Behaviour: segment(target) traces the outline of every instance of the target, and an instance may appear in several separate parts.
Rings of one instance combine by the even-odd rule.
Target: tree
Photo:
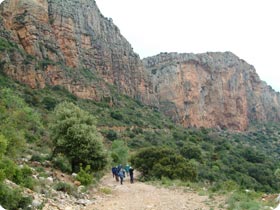
[[[126,164],[128,159],[128,150],[129,150],[127,146],[126,146],[124,141],[120,140],[117,140],[112,143],[112,151],[111,156],[113,160],[113,164]]]
[[[102,135],[97,131],[95,118],[87,112],[82,110],[78,107],[72,103],[64,102],[56,106],[53,115],[53,120],[50,126],[51,133],[51,137],[53,141],[54,147],[54,155],[61,153],[65,155],[68,159],[72,167],[72,171],[79,171],[79,165],[82,164],[85,168],[88,164],[93,171],[98,171],[104,169],[106,165],[107,161],[107,157],[102,141]]]

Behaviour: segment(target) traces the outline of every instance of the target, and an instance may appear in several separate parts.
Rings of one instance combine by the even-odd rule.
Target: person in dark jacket
[[[118,175],[118,171],[117,167],[118,166],[112,168],[113,179],[114,177],[118,183],[119,180]]]
[[[113,166],[112,168],[112,172],[113,178],[115,177],[116,167]]]
[[[117,167],[113,166],[115,167],[112,167],[112,173],[114,179],[117,175]]]
[[[134,173],[133,175],[134,171],[134,170],[131,166],[129,169],[130,181],[130,183],[133,183],[134,181],[134,176],[133,178]]]

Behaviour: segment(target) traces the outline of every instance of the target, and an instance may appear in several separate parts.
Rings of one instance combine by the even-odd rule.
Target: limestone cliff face
[[[11,52],[5,51],[0,53],[0,62],[5,63],[3,68],[5,73],[15,79],[28,84],[34,88],[38,87],[42,88],[46,85],[62,85],[81,98],[98,99],[106,95],[110,95],[108,84],[112,84],[116,85],[119,91],[133,97],[141,97],[142,93],[147,91],[145,77],[141,61],[128,42],[121,34],[118,28],[113,23],[113,21],[102,16],[94,0],[65,0],[61,1],[53,0],[7,0],[1,4],[0,13],[0,20],[2,24],[0,31],[1,37],[16,43],[22,52],[15,50]]]
[[[110,19],[103,17],[94,0],[5,0],[0,7],[0,70],[9,76],[34,88],[43,88],[47,85],[53,86],[58,85],[63,86],[78,97],[97,100],[113,96],[112,84],[121,93],[134,97],[149,105],[155,106],[178,122],[186,126],[217,127],[244,130],[250,122],[280,121],[280,95],[260,80],[253,67],[231,53],[182,54],[172,53],[167,53],[148,58],[141,61],[130,45]]]
[[[186,54],[168,53],[163,53],[153,57],[146,58],[143,61],[152,81],[154,96],[157,100],[160,109],[176,121],[182,123],[184,126],[211,127],[229,128],[238,130],[242,130],[246,129],[249,123],[254,121],[263,122],[280,120],[280,94],[275,92],[268,86],[260,80],[253,67],[230,52],[224,53]]]

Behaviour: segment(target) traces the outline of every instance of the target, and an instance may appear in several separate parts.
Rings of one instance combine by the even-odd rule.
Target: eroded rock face
[[[147,91],[146,80],[140,59],[127,41],[121,34],[118,28],[113,23],[113,21],[102,16],[94,0],[82,0],[78,1],[68,0],[59,1],[55,0],[7,0],[1,5],[0,12],[3,25],[0,29],[1,36],[10,41],[17,43],[22,52],[1,52],[0,60],[4,65],[4,72],[13,78],[29,85],[34,88],[43,88],[46,84],[53,85],[62,85],[79,97],[91,99],[98,99],[106,95],[111,95],[108,84],[112,84],[116,85],[119,92],[124,93],[130,96],[140,98],[143,92]],[[13,63],[15,53],[18,56]]]
[[[100,100],[114,95],[110,86],[114,85],[119,92],[141,100],[143,103],[157,107],[176,121],[186,126],[231,128],[230,129],[242,130],[246,129],[249,123],[254,122],[280,121],[280,95],[260,80],[253,67],[229,52],[225,53],[188,54],[166,53],[141,60],[114,24],[112,20],[104,17],[100,12],[94,0],[5,0],[0,7],[0,41],[9,47],[0,48],[0,70],[9,76],[34,88],[43,88],[47,85],[55,86],[59,85],[64,87],[77,96],[81,98]]]
[[[260,80],[253,67],[230,52],[224,53],[186,54],[168,53],[163,53],[156,56],[147,58],[143,60],[145,66],[151,77],[154,95],[158,102],[158,106],[163,112],[172,117],[175,121],[179,122],[185,126],[210,127],[230,128],[237,130],[242,130],[246,129],[249,123],[254,121],[263,122],[280,120],[280,95]]]

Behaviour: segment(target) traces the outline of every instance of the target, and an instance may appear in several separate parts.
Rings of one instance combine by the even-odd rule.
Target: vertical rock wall
[[[68,0],[59,1],[53,0],[8,0],[0,7],[0,13],[4,21],[4,27],[2,31],[7,31],[9,34],[8,40],[17,43],[24,53],[18,53],[18,58],[16,62],[12,62],[13,55],[9,52],[1,52],[1,60],[5,60],[5,72],[15,79],[28,84],[32,87],[43,87],[47,84],[54,85],[62,85],[78,96],[84,98],[97,99],[101,97],[105,94],[110,95],[109,85],[115,85],[120,92],[139,99],[147,89],[145,84],[147,79],[144,72],[140,58],[133,50],[131,46],[121,34],[118,28],[113,23],[112,19],[105,18],[100,12],[94,0],[82,0],[78,1]],[[30,59],[30,65],[28,65],[26,60],[31,57],[36,59]],[[83,74],[86,70],[87,74]]]
[[[250,122],[255,122],[280,121],[280,95],[260,80],[253,67],[230,52],[225,53],[186,54],[166,53],[144,59],[144,64],[151,78],[153,87],[153,91],[157,99],[160,110],[185,126],[232,128],[236,130],[245,130]]]
[[[47,85],[61,85],[77,96],[83,98],[99,100],[103,97],[112,97],[115,91],[137,98],[146,104],[157,107],[164,113],[185,126],[210,127],[215,127],[245,130],[250,122],[257,122],[280,121],[280,95],[260,80],[253,67],[229,52],[223,53],[188,54],[164,53],[141,61],[127,40],[122,36],[118,27],[114,24],[112,19],[105,18],[99,10],[94,0],[5,0],[0,7],[0,42],[7,47],[0,49],[0,70],[14,79],[29,85],[33,88],[43,88]],[[111,90],[114,85],[115,90]]]

